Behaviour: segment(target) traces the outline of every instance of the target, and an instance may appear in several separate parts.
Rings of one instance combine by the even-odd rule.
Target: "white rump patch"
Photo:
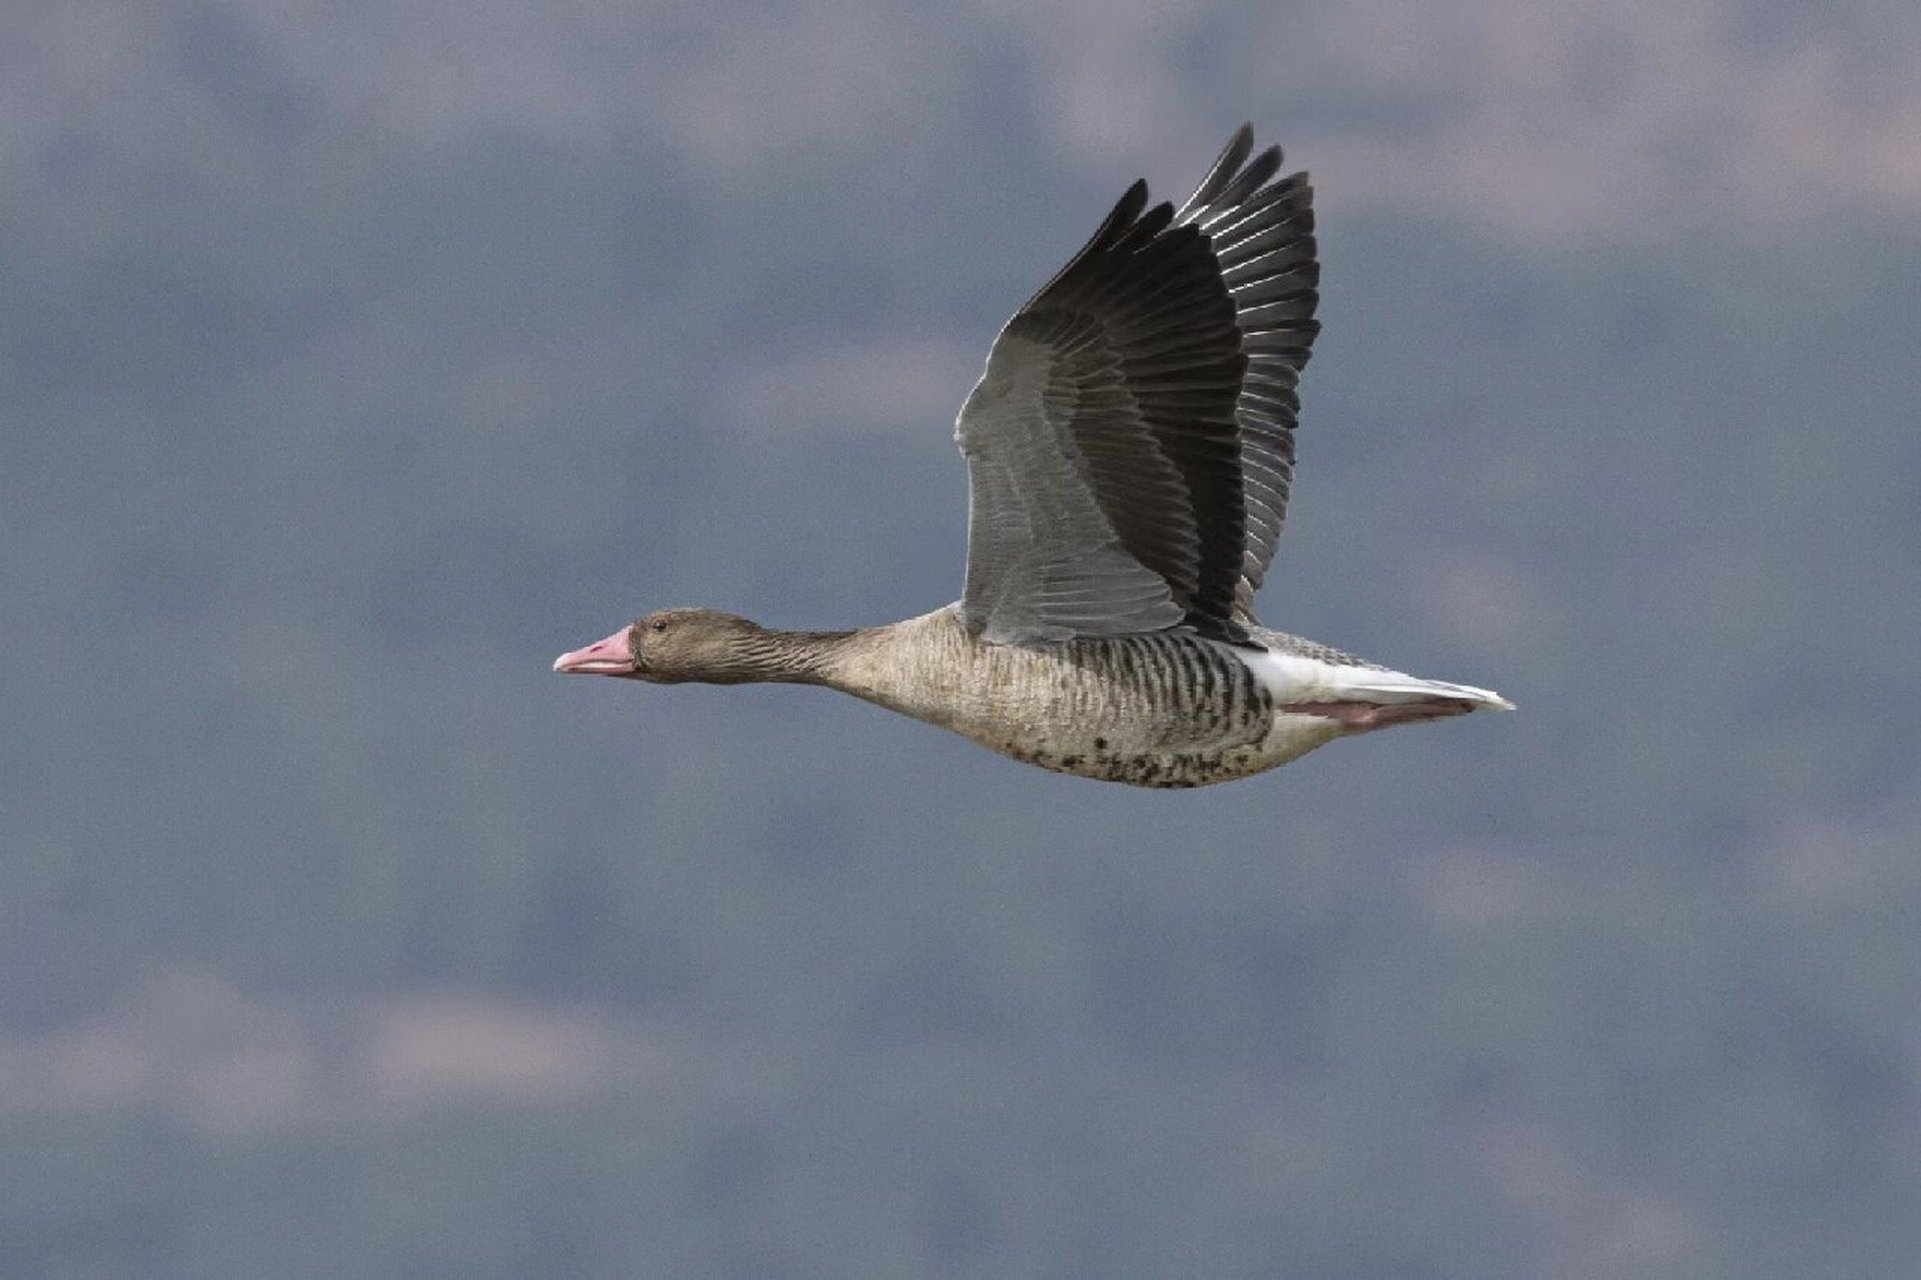
[[[1320,702],[1366,702],[1385,706],[1443,698],[1469,702],[1477,708],[1513,710],[1515,705],[1495,692],[1481,688],[1422,678],[1383,668],[1338,664],[1302,655],[1274,652],[1240,655],[1280,705]]]

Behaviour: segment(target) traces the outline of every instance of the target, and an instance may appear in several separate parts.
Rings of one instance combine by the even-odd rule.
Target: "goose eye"
[[[650,630],[656,633],[663,633],[667,628],[667,624],[665,620],[661,619],[653,619],[650,624]]]

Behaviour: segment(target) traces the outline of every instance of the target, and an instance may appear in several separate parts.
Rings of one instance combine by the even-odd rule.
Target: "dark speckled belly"
[[[986,723],[950,725],[973,739],[1015,759],[1059,772],[1146,787],[1191,787],[1241,777],[1265,767],[1261,746],[1274,717],[1270,693],[1230,648],[1189,635],[1164,633],[1111,639],[1081,639],[1055,646],[1018,647],[988,646],[983,684]]]

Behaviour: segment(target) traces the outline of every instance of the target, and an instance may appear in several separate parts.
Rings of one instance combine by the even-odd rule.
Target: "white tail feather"
[[[1280,704],[1325,701],[1355,701],[1390,705],[1436,698],[1456,699],[1474,704],[1478,708],[1513,710],[1515,705],[1495,692],[1481,688],[1423,678],[1384,668],[1332,663],[1306,656],[1269,651],[1263,654],[1243,655]]]

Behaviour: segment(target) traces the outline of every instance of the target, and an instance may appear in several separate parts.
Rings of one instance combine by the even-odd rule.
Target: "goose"
[[[1241,126],[1186,203],[1149,205],[1145,181],[1133,183],[1080,251],[1002,328],[958,417],[955,436],[968,468],[970,501],[966,572],[960,601],[891,625],[830,632],[776,630],[716,609],[672,608],[650,613],[603,640],[560,656],[554,670],[662,683],[790,682],[826,686],[957,733],[1017,761],[1082,777],[1164,789],[1240,779],[1283,765],[1336,738],[1514,704],[1486,689],[1416,677],[1259,624],[1252,607],[1277,545],[1294,470],[1298,380],[1315,336],[1318,278],[1310,183],[1304,171],[1279,178],[1281,148],[1253,153],[1252,127]]]

